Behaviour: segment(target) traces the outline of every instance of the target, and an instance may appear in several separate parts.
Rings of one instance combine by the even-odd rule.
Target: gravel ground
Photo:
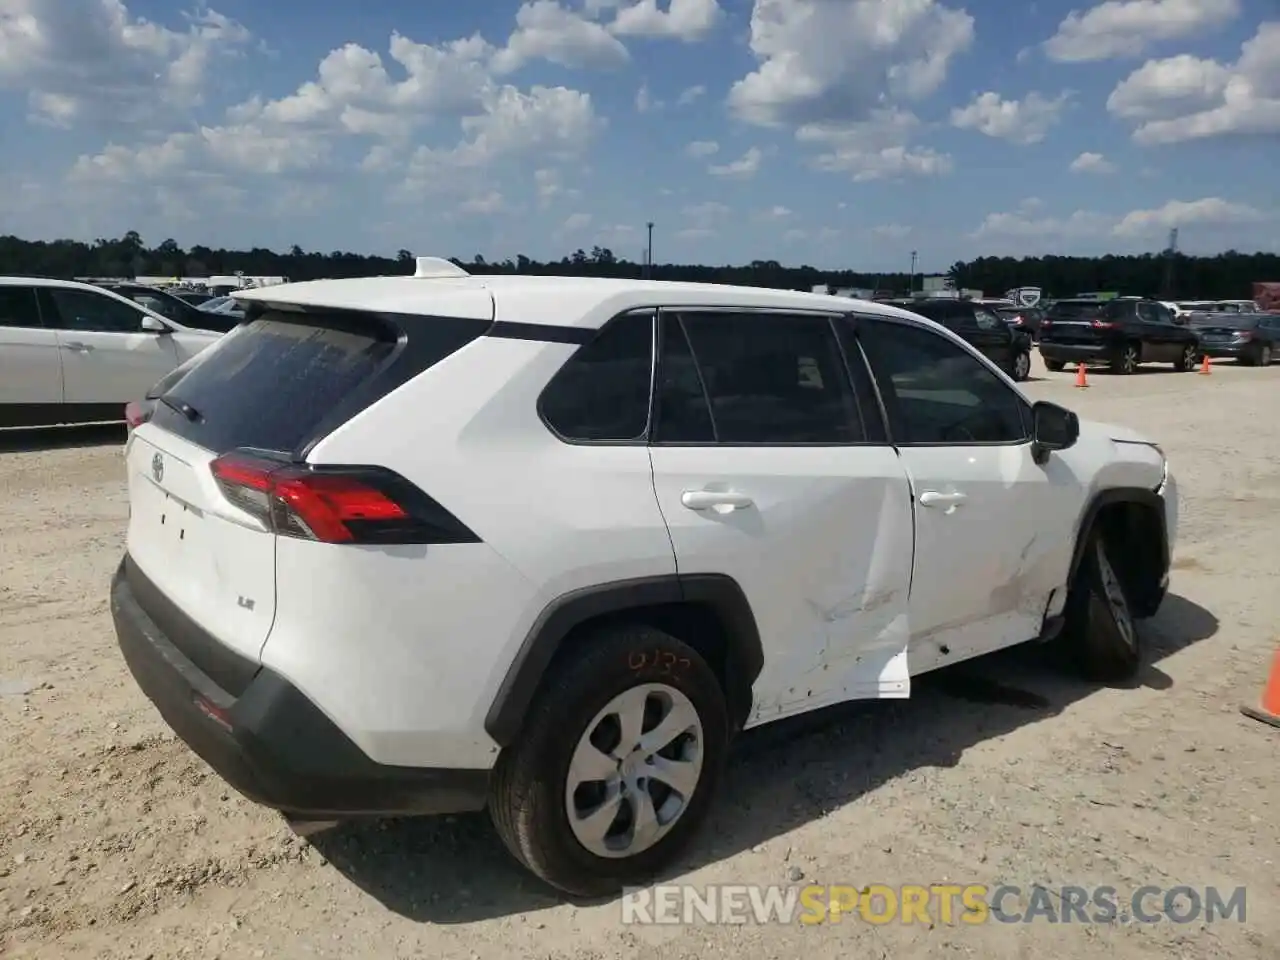
[[[1245,923],[874,925],[858,920],[823,926],[623,926],[619,903],[566,904],[513,867],[482,816],[374,824],[299,840],[277,816],[242,800],[171,736],[131,681],[114,645],[105,587],[122,550],[126,511],[119,430],[102,428],[0,438],[0,879],[0,955],[25,958],[318,957],[606,958],[824,957],[1093,957],[1280,958],[1280,842],[1276,835],[1280,732],[1238,715],[1239,703],[1256,702],[1277,644],[1280,494],[1280,369],[1237,368],[1228,362],[1206,377],[1155,369],[1127,378],[1095,374],[1089,390],[1073,389],[1073,373],[1037,374],[1027,393],[1072,405],[1084,416],[1133,426],[1163,443],[1181,482],[1183,519],[1170,597],[1146,630],[1152,661],[1132,689],[1100,689],[1060,679],[1027,648],[1002,654],[921,681],[911,701],[855,706],[744,736],[710,827],[681,870],[688,883],[974,883],[1111,885],[1124,897],[1141,885],[1248,888]]]

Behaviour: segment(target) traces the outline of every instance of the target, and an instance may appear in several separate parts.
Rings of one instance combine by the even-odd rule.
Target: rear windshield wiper
[[[202,419],[201,415],[194,407],[182,400],[165,395],[162,395],[156,398],[158,401],[181,415],[192,422]]]

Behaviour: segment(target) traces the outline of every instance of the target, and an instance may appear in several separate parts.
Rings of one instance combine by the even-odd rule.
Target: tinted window
[[[656,388],[656,404],[655,441],[671,443],[714,443],[715,435],[710,406],[701,378],[679,318],[665,313],[662,319],[662,351]]]
[[[1004,325],[1000,318],[993,312],[986,308],[981,306],[975,306],[973,309],[973,316],[979,328],[986,330],[1000,329]]]
[[[143,313],[126,303],[106,295],[73,289],[50,287],[48,292],[58,312],[62,329],[84,332],[140,333]]]
[[[722,443],[782,444],[794,443],[839,444],[862,442],[863,432],[842,355],[830,322],[826,317],[751,313],[688,313],[680,317],[710,403],[715,439]]]
[[[1063,320],[1082,319],[1095,316],[1102,312],[1103,305],[1095,301],[1063,301],[1054,304],[1047,312],[1046,316],[1055,320]]]
[[[42,326],[34,289],[27,287],[0,285],[0,327],[14,327],[37,328]]]
[[[584,441],[637,441],[646,438],[648,428],[652,367],[653,317],[648,314],[633,314],[614,319],[590,342],[577,350],[547,385],[540,400],[540,412],[549,426],[565,439]]]
[[[473,319],[414,317],[406,347],[396,357],[394,370],[386,367],[402,331],[389,322],[365,314],[286,314],[270,312],[239,327],[196,356],[198,361],[165,394],[195,410],[191,419],[160,403],[152,421],[218,454],[240,446],[285,452],[294,451],[344,403],[350,416],[399,383],[426,369],[483,333],[489,323]],[[369,384],[374,375],[386,373],[381,385]]]
[[[872,321],[860,323],[860,337],[887,403],[892,405],[900,442],[911,444],[957,444],[1018,442],[1027,438],[1026,402],[972,355],[943,337],[925,329],[899,324]]]

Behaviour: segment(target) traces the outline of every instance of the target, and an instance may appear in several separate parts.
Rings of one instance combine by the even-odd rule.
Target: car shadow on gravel
[[[954,767],[969,747],[1057,714],[1100,688],[1065,676],[1050,663],[1042,646],[1028,644],[933,673],[915,681],[911,699],[847,704],[749,731],[739,738],[716,804],[701,834],[672,877],[747,851],[853,802],[871,790],[919,767]],[[309,841],[350,881],[396,913],[414,921],[442,924],[464,923],[548,909],[567,901],[519,866],[502,847],[485,814],[346,825],[313,836]],[[1218,632],[1218,621],[1211,613],[1186,598],[1169,594],[1157,616],[1143,625],[1147,662],[1131,686],[1168,690],[1173,681],[1157,667],[1161,660]]]
[[[127,438],[127,426],[122,422],[42,428],[14,428],[0,429],[0,453],[32,452],[114,445],[123,445]]]

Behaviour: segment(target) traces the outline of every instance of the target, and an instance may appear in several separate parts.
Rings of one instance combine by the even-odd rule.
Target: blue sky
[[[1024,5],[971,0],[479,0],[467,3],[212,0],[199,8],[151,0],[0,0],[0,153],[8,187],[0,199],[0,232],[35,238],[115,236],[136,228],[148,242],[352,251],[546,259],[598,244],[638,260],[652,220],[657,261],[736,263],[759,259],[868,270],[905,270],[915,249],[926,271],[983,255],[1126,253],[1161,249],[1172,226],[1186,251],[1280,250],[1280,9],[1273,0],[1041,0]]]

